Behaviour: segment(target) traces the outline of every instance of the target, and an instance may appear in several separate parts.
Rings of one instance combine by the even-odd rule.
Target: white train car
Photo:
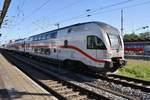
[[[123,40],[121,35],[117,29],[107,24],[100,22],[89,22],[85,23],[77,24],[74,25],[47,32],[32,36],[23,40],[20,44],[19,49],[16,49],[19,47],[13,47],[17,50],[30,53],[30,54],[44,57],[58,61],[62,61],[64,65],[68,66],[72,66],[70,64],[76,65],[80,64],[84,64],[88,68],[92,69],[98,72],[112,72],[125,65],[124,54],[124,49]]]

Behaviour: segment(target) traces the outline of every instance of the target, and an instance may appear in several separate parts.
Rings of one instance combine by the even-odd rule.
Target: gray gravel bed
[[[123,94],[135,97],[139,98],[141,100],[150,100],[150,94],[148,93],[142,92],[141,90],[135,89],[130,88],[132,87],[127,87],[113,83],[114,82],[109,82],[101,80],[102,79],[98,79],[92,82],[98,86],[103,86],[107,88],[115,91]]]
[[[115,95],[111,93],[98,89],[95,88],[87,85],[83,83],[81,83],[73,82],[76,84],[87,89],[92,90],[90,91],[95,91],[96,93],[101,94],[108,98],[112,100],[128,100],[128,99],[121,97]]]
[[[91,78],[87,77],[83,75],[76,74],[77,77],[79,78],[79,77],[86,82],[87,80],[87,82],[90,81],[90,83],[95,84],[98,86],[101,86],[107,89],[110,89],[117,92],[121,93],[125,95],[132,96],[138,99],[143,100],[150,100],[150,93],[142,92],[142,91],[138,89],[134,89],[130,87],[127,87],[113,83],[114,82],[108,82],[104,80]]]

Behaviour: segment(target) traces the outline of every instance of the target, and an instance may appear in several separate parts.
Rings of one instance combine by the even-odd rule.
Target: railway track
[[[110,74],[102,75],[95,73],[97,74],[85,71],[80,72],[79,70],[75,71],[77,70],[74,70],[75,72],[81,74],[82,73],[84,75],[95,78],[105,80],[109,82],[113,82],[117,84],[120,84],[124,86],[131,87],[134,89],[138,89],[144,92],[150,93],[150,82],[148,81],[146,81],[138,79],[128,77],[115,74]]]
[[[99,81],[92,82],[88,81],[90,82],[84,80],[84,84],[86,84],[91,87],[97,88],[97,91],[99,89],[105,91],[106,91],[115,95],[118,96],[131,100],[135,99],[139,99],[139,97],[135,97],[131,95],[127,95],[121,92],[122,93],[119,93],[107,88],[104,88],[106,87],[101,85],[103,84],[99,85]],[[113,82],[115,81],[113,80],[117,81],[118,80],[116,77],[116,80],[114,75],[114,79],[113,77],[112,79],[113,75],[109,75],[109,77],[107,76],[108,77],[101,76],[101,77],[97,75],[95,76],[98,77],[104,80],[110,82],[108,81]],[[123,83],[115,82],[118,84],[122,84]],[[67,76],[69,77],[72,75]],[[41,64],[44,65],[44,63]],[[72,77],[71,77],[72,79],[74,78]],[[78,80],[80,78],[79,76]],[[80,79],[79,81],[81,81]],[[107,80],[108,79],[110,80]]]
[[[146,81],[138,79],[127,77],[115,74],[109,74],[105,76],[91,73],[84,72],[86,73],[83,73],[89,75],[87,76],[92,76],[99,79],[105,80],[109,82],[113,82],[117,84],[120,84],[124,86],[131,87],[134,89],[138,89],[144,92],[150,93],[150,82],[148,81]]]
[[[108,82],[112,82],[116,84],[120,84],[127,87],[132,87],[134,89],[138,89],[144,92],[149,93],[150,93],[150,82],[136,79],[123,76],[113,74],[109,74],[111,75],[103,76],[99,75],[95,77],[99,77],[99,79],[104,80]]]
[[[106,75],[105,76],[93,73],[89,73],[89,72],[82,71],[82,75],[85,75],[89,77],[95,78],[93,83],[92,84],[90,83],[86,83],[97,88],[101,87],[102,86],[105,88],[103,89],[113,90],[117,92],[120,92],[121,94],[128,95],[130,99],[130,97],[135,97],[136,99],[145,100],[150,100],[150,82],[148,81],[141,80],[132,78],[119,75],[114,74],[110,74]],[[80,72],[76,71],[74,72],[76,72],[80,74],[81,74]],[[120,88],[114,88],[118,86]]]
[[[127,82],[129,86],[130,85],[131,87],[131,85],[135,88],[140,89],[145,92],[150,92],[150,82],[148,81],[146,81],[138,79],[127,77],[119,75],[114,74],[111,74],[107,75],[107,79],[108,78],[111,80],[118,81],[118,83],[122,83],[122,84],[126,85]]]
[[[107,98],[102,95],[96,93],[87,89],[81,87],[77,85],[73,84],[70,82],[63,79],[61,79],[57,77],[56,76],[51,74],[52,75],[45,73],[43,70],[37,69],[34,67],[38,65],[36,65],[27,63],[25,62],[29,62],[28,61],[24,59],[19,59],[21,58],[17,56],[13,56],[9,54],[9,57],[7,52],[7,56],[6,53],[4,55],[16,65],[18,66],[18,65],[22,67],[18,67],[30,77],[43,87],[46,89],[55,96],[59,99],[64,100],[86,100],[90,99],[99,100],[109,100],[109,98]],[[26,66],[31,66],[29,67]]]

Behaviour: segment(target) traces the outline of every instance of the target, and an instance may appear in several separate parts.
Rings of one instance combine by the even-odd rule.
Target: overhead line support
[[[1,27],[1,26],[5,17],[10,4],[11,0],[5,0],[4,3],[0,17],[0,29]]]

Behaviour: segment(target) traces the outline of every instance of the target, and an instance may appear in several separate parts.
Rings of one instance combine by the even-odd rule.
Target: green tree
[[[124,40],[125,42],[130,41],[128,42],[133,41],[138,41],[139,40],[139,36],[134,33],[130,34],[125,34],[124,36]]]
[[[142,33],[139,33],[138,35],[134,33],[129,34],[125,34],[124,37],[124,41],[127,42],[140,41],[150,41],[150,32],[146,32]]]
[[[140,33],[139,36],[141,39],[145,41],[150,40],[150,32],[146,32],[144,33]]]

